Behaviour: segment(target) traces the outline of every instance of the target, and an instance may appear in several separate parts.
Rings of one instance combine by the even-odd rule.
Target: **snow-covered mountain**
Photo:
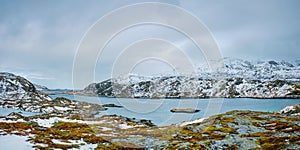
[[[64,98],[59,97],[55,99],[53,99],[47,94],[37,90],[35,85],[26,79],[20,76],[15,75],[10,73],[0,73],[0,107],[12,108],[32,112],[39,112],[61,114],[79,114],[88,116],[92,116],[98,113],[98,111],[106,110],[107,109],[97,104],[93,104],[71,100]],[[45,87],[42,88],[45,89]]]
[[[292,61],[293,62],[281,61],[276,61],[272,60],[264,61],[249,61],[240,59],[232,58],[224,58],[223,61],[225,65],[225,77],[230,78],[240,78],[257,80],[272,81],[276,80],[295,81],[299,81],[300,79],[300,60]],[[198,69],[198,74],[209,73],[209,68],[205,66],[201,65]]]
[[[265,61],[251,62],[238,59],[224,58],[225,68],[222,79],[209,78],[209,69],[204,67],[199,67],[198,73],[197,75],[177,76],[172,75],[164,76],[147,77],[135,75],[127,75],[111,79],[98,83],[93,83],[77,94],[106,96],[113,97],[134,97],[157,98],[192,98],[223,97],[245,97],[268,98],[293,98],[300,97],[300,65],[296,63],[292,63],[283,61],[279,62],[273,61]]]
[[[48,91],[49,89],[45,86],[37,84],[34,84],[36,90],[39,91]]]
[[[20,76],[17,76],[13,74],[9,73],[0,73],[0,100],[13,101],[13,100],[26,99],[34,99],[42,101],[47,100],[47,101],[52,100],[48,95],[41,93],[38,92],[33,84],[26,79]]]

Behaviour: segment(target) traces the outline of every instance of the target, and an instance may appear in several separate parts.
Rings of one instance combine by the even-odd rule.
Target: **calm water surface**
[[[62,94],[55,95],[50,95],[54,98],[59,97],[65,97],[70,99],[88,102],[98,104],[112,104],[121,105],[125,108],[117,108],[109,107],[108,110],[100,112],[100,116],[108,114],[110,115],[114,114],[132,118],[141,119],[146,119],[150,120],[157,125],[167,125],[184,121],[188,121],[209,116],[218,113],[222,113],[233,110],[245,110],[260,111],[271,112],[280,110],[286,106],[296,104],[300,104],[300,99],[253,99],[247,98],[225,99],[219,99],[215,98],[209,99],[165,99],[161,100],[157,99],[133,99],[123,98],[119,99],[115,98],[100,97],[78,96]],[[190,114],[178,113],[171,113],[169,110],[173,108],[191,108],[200,109],[201,111],[197,113]]]

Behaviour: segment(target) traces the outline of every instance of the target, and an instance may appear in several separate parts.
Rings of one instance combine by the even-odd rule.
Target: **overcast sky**
[[[48,86],[50,88],[72,88],[72,74],[73,60],[80,41],[88,30],[97,20],[113,10],[120,7],[144,1],[135,1],[91,0],[87,1],[83,0],[49,0],[45,1],[35,0],[20,1],[18,0],[1,0],[0,5],[0,71],[5,71],[14,73],[25,77],[35,83]],[[224,57],[233,57],[254,60],[294,60],[299,59],[300,53],[300,17],[299,0],[217,0],[204,1],[198,0],[158,1],[158,2],[167,3],[179,6],[183,8],[200,19],[210,30],[219,46],[221,52]],[[147,38],[159,38],[171,41],[178,45],[185,43],[185,50],[193,60],[202,60],[201,56],[195,55],[196,52],[189,52],[192,48],[180,33],[163,27],[152,25],[141,25],[122,32],[109,43],[96,67],[96,81],[104,80],[109,77],[109,73],[115,58],[121,51],[125,47],[135,41]],[[136,67],[137,70],[145,68],[151,71],[153,65],[165,68],[160,70],[167,71],[171,67],[161,62],[150,61]]]

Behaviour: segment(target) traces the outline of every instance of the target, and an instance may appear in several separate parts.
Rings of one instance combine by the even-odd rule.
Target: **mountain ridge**
[[[110,79],[97,83],[92,83],[82,90],[75,92],[76,94],[98,96],[137,98],[207,98],[212,97],[235,98],[242,98],[246,97],[255,98],[300,98],[300,64],[296,65],[292,63],[285,61],[278,62],[273,60],[266,61],[252,62],[239,59],[226,58],[224,61],[225,67],[224,72],[221,73],[221,79],[214,79],[209,71],[209,68],[201,67],[198,71],[196,75],[175,75],[147,77],[136,75],[126,75]]]

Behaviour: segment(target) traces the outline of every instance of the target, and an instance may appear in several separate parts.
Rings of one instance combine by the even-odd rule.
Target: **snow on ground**
[[[78,140],[68,140],[69,143],[63,142],[60,140],[56,139],[52,139],[52,142],[56,144],[60,144],[67,145],[77,144],[81,145],[80,148],[74,148],[71,150],[79,150],[77,149],[82,150],[95,149],[97,146],[97,144],[89,144],[84,141],[82,140],[84,139]]]
[[[202,119],[198,119],[193,121],[188,122],[184,122],[178,125],[182,127],[187,125],[199,123],[203,122],[205,119],[206,118],[200,118]]]
[[[75,122],[79,123],[92,124],[97,124],[106,123],[105,120],[101,121],[91,121],[77,120],[73,120],[65,118],[53,117],[52,117],[48,119],[43,119],[37,118],[39,119],[34,119],[32,120],[36,122],[40,125],[38,126],[48,127],[50,127],[54,124],[52,123],[59,122]]]
[[[17,121],[11,120],[7,120],[4,118],[0,118],[0,122],[10,123],[23,122],[27,122],[25,120],[21,119],[15,120]]]
[[[54,106],[54,108],[60,111],[66,111],[72,109],[67,107]]]

